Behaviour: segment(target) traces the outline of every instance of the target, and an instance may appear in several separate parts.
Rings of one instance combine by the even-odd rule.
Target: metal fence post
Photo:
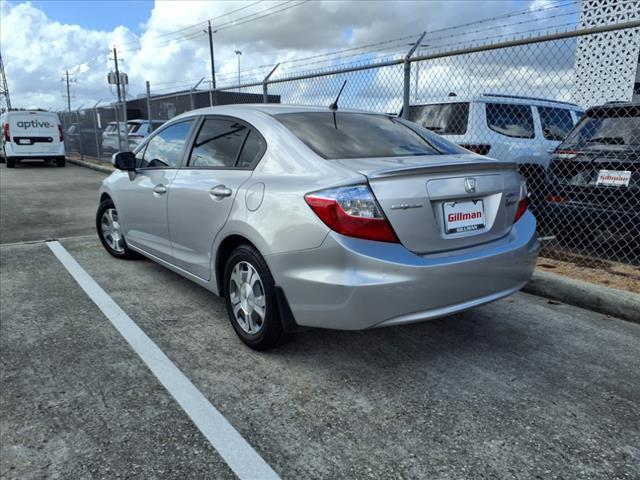
[[[82,161],[84,158],[83,152],[82,137],[82,129],[80,121],[80,109],[82,105],[76,111],[76,117],[78,128],[78,139],[80,158]]]
[[[190,109],[193,110],[195,109],[195,104],[193,94],[194,90],[205,80],[205,77],[203,77],[191,88],[189,92],[190,100]]]
[[[421,43],[427,32],[423,32],[404,58],[404,69],[403,92],[403,97],[402,118],[407,119],[409,118],[410,102],[410,90],[411,68],[411,58],[414,53]]]
[[[94,133],[96,152],[96,156],[97,160],[101,160],[101,156],[99,140],[98,132],[97,117],[97,106],[101,103],[102,99],[99,99],[93,107],[92,109],[93,113],[93,119]]]
[[[146,99],[147,115],[147,119],[149,123],[148,129],[150,134],[153,130],[153,116],[151,107],[151,103],[150,82],[146,80]]]
[[[263,103],[267,104],[268,102],[269,104],[268,91],[268,81],[269,79],[278,67],[279,67],[280,63],[277,63],[263,80]]]

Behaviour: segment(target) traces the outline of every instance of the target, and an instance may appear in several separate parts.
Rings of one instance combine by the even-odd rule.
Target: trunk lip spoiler
[[[385,168],[368,171],[364,169],[357,170],[363,175],[371,179],[413,175],[423,173],[438,173],[455,172],[465,176],[465,171],[470,175],[477,171],[504,170],[518,170],[518,164],[514,162],[505,162],[497,161],[493,162],[481,161],[476,162],[468,162],[455,163],[449,162],[436,164],[404,167],[396,168]]]

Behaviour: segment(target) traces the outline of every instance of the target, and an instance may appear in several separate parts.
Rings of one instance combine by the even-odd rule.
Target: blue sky
[[[35,0],[30,3],[44,12],[50,19],[65,24],[76,24],[91,30],[109,31],[120,25],[124,25],[135,33],[141,32],[140,25],[148,20],[154,4],[153,0],[132,0],[128,1],[118,0],[94,0],[90,2],[80,2],[76,0]]]

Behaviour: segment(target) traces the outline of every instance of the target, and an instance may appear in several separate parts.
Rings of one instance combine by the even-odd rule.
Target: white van
[[[480,155],[485,155],[501,160],[519,163],[522,173],[541,175],[550,162],[551,154],[583,115],[584,111],[580,106],[571,103],[531,97],[488,93],[469,98],[465,98],[453,95],[443,100],[410,105],[409,119]]]
[[[0,123],[2,130],[2,149],[0,149],[1,161],[6,163],[8,168],[13,168],[18,161],[29,159],[54,160],[59,167],[65,167],[65,154],[64,137],[60,119],[56,113],[43,111],[7,111],[0,116]]]

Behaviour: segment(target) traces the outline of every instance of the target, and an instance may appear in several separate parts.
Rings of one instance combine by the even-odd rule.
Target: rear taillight
[[[4,134],[4,138],[7,143],[11,142],[10,141],[10,127],[8,123],[5,123],[3,128]]]
[[[58,125],[59,135],[59,141],[62,142],[64,141],[64,135],[63,130],[61,125]]]
[[[348,236],[378,241],[398,243],[398,238],[384,215],[373,194],[367,185],[352,186],[333,188],[306,194],[305,199],[307,203],[321,220],[330,228],[338,233]]]
[[[491,149],[491,145],[485,144],[460,144],[460,146],[477,154],[482,155],[487,155]]]
[[[514,223],[518,221],[525,213],[528,207],[528,191],[524,180],[521,184],[519,196],[518,203],[514,219]]]
[[[551,194],[547,194],[545,198],[546,198],[547,202],[552,203],[564,203],[565,200],[563,196]]]

